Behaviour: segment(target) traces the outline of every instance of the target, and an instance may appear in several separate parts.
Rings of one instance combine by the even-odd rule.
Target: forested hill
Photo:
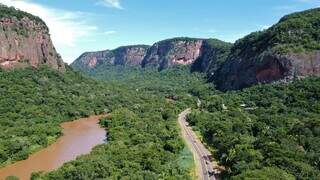
[[[224,91],[241,89],[261,83],[270,83],[278,81],[291,81],[297,78],[309,76],[320,76],[320,39],[319,34],[320,8],[317,8],[291,14],[284,17],[277,23],[265,30],[252,33],[238,40],[233,44],[214,39],[180,38],[173,38],[157,42],[152,46],[141,51],[131,51],[130,57],[138,57],[134,64],[137,67],[150,68],[157,68],[159,71],[181,65],[186,66],[190,66],[192,72],[197,71],[206,73],[209,81],[214,83],[218,89]],[[84,71],[83,66],[89,74],[102,73],[109,70],[111,66],[99,66],[114,59],[113,56],[109,57],[105,52],[99,52],[92,56],[85,54],[76,60],[73,64],[73,68]],[[109,63],[109,65],[123,65],[126,63]]]
[[[285,16],[276,24],[266,30],[252,33],[236,42],[232,48],[228,59],[219,70],[215,78],[216,85],[219,89],[226,90],[239,89],[261,83],[268,83],[281,80],[291,80],[303,76],[320,75],[320,27],[319,23],[320,19],[320,8],[295,13]]]
[[[177,122],[178,114],[188,108],[192,108],[193,112],[188,118],[189,123],[210,148],[216,160],[226,168],[221,178],[230,179],[320,179],[320,115],[320,77],[297,78],[306,75],[319,75],[319,29],[320,12],[318,8],[285,16],[276,24],[267,30],[251,34],[233,44],[214,39],[176,38],[155,43],[152,47],[146,46],[128,46],[119,48],[113,52],[87,53],[80,57],[80,64],[72,64],[76,69],[84,71],[83,74],[61,64],[61,59],[55,51],[41,51],[45,58],[37,57],[36,61],[29,61],[21,57],[13,60],[9,58],[0,59],[0,63],[7,65],[14,62],[24,66],[10,71],[0,69],[0,167],[27,158],[30,154],[43,148],[54,142],[61,134],[60,123],[95,114],[108,113],[107,117],[100,120],[100,124],[108,130],[107,142],[94,148],[90,154],[81,156],[52,172],[34,172],[32,179],[51,180],[62,179],[195,179],[193,157],[181,138]],[[13,17],[8,19],[2,14],[0,18],[0,26],[7,22],[22,25],[26,18],[34,30],[37,24],[44,25],[37,18],[11,8],[4,7]],[[6,28],[0,28],[0,41],[5,29],[14,35],[18,34],[22,41],[33,37],[21,29]],[[45,28],[38,33],[48,41],[43,46],[53,50],[47,29]],[[226,93],[216,90],[213,83],[206,83],[205,75],[196,71],[207,73],[207,78],[214,81],[220,90],[235,90]],[[291,79],[293,83],[262,84],[274,81]],[[24,50],[38,52],[38,48],[32,49],[24,45]],[[237,90],[249,86],[254,86],[247,89]],[[197,105],[197,100],[201,100],[201,104]]]
[[[88,73],[102,73],[108,70],[112,66],[118,65],[123,66],[130,66],[148,68],[157,68],[159,71],[178,66],[189,66],[195,63],[198,65],[194,66],[193,70],[205,72],[209,66],[211,71],[215,71],[224,61],[230,50],[232,44],[215,39],[206,39],[194,38],[180,37],[178,38],[173,38],[164,40],[157,42],[151,46],[143,45],[135,45],[119,47],[113,50],[109,50],[93,52],[88,52],[84,53],[71,64],[72,67],[77,70]]]

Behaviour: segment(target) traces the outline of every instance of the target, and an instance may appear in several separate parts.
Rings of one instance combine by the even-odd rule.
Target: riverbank
[[[74,121],[62,123],[61,126],[63,135],[57,139],[57,141],[49,146],[31,155],[28,159],[21,161],[15,163],[0,169],[0,179],[3,179],[8,176],[15,176],[21,179],[29,179],[32,173],[33,172],[44,171],[46,172],[54,170],[60,167],[66,162],[76,159],[77,156],[89,153],[96,145],[104,143],[106,132],[104,128],[100,127],[99,122],[99,118],[102,116],[91,116],[87,118],[82,118]]]

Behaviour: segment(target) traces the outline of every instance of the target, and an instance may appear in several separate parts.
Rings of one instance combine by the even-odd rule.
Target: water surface
[[[54,170],[61,166],[64,163],[73,160],[80,155],[87,154],[91,151],[93,147],[104,142],[106,135],[105,129],[100,127],[98,123],[101,116],[92,116],[88,118],[83,118],[75,121],[63,123],[61,124],[63,135],[56,142],[44,149],[31,155],[27,160],[20,161],[6,167],[0,169],[0,180],[5,179],[5,177],[13,175],[18,177],[22,180],[26,180],[30,178],[32,172],[42,171],[46,171],[46,172]]]

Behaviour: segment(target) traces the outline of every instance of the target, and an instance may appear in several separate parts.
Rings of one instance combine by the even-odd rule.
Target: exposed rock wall
[[[44,64],[48,66],[61,71],[65,71],[65,66],[63,61],[59,54],[56,51],[50,38],[49,30],[45,24],[41,21],[32,20],[28,17],[24,17],[20,19],[13,17],[9,18],[0,18],[0,67],[7,69],[30,66],[37,67]]]
[[[142,62],[142,61],[146,55],[149,46],[123,46],[125,47],[120,47],[114,50],[114,56],[115,56],[113,64],[118,65],[131,65],[140,66]]]
[[[216,81],[218,86],[222,90],[232,90],[239,89],[251,86],[260,83],[268,83],[281,80],[284,81],[289,81],[296,78],[313,75],[320,75],[320,51],[312,51],[314,52],[302,53],[292,53],[284,55],[265,54],[257,58],[248,60],[238,59],[232,59],[227,61],[219,71],[219,74]]]
[[[146,54],[149,47],[150,46],[140,45],[136,45],[134,46],[126,46],[120,47],[114,50],[109,50],[93,52],[87,52],[83,54],[71,64],[72,67],[79,70],[88,71],[96,69],[104,65],[121,65],[140,66],[142,61]]]
[[[158,42],[153,45],[149,50],[147,54],[142,63],[142,67],[156,67],[161,70],[171,67],[175,65],[189,65],[193,63],[201,54],[201,49],[204,39],[180,38],[176,38],[174,39],[170,39]]]
[[[88,52],[83,53],[80,57],[71,64],[72,67],[78,69],[78,70],[87,69],[93,69],[97,67],[103,63],[106,59],[106,58],[110,57],[111,53],[111,51],[107,50],[106,51]]]
[[[252,33],[237,41],[232,48],[226,62],[218,72],[217,76],[214,77],[218,88],[222,90],[231,90],[240,89],[261,83],[269,83],[277,81],[289,81],[293,79],[308,76],[320,76],[320,35],[319,31],[320,27],[320,8],[317,8],[291,14],[285,16],[277,23],[265,30]]]

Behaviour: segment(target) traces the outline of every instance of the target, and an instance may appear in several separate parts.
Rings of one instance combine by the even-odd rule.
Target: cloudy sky
[[[248,33],[266,28],[275,23],[284,15],[292,12],[299,11],[320,6],[320,0],[0,0],[0,3],[15,7],[41,17],[46,22],[50,29],[51,36],[58,51],[66,62],[70,63],[84,52],[89,51],[112,49],[122,45],[141,44],[152,44],[157,41],[168,38],[185,36],[207,38],[216,38],[227,41],[232,42]]]

